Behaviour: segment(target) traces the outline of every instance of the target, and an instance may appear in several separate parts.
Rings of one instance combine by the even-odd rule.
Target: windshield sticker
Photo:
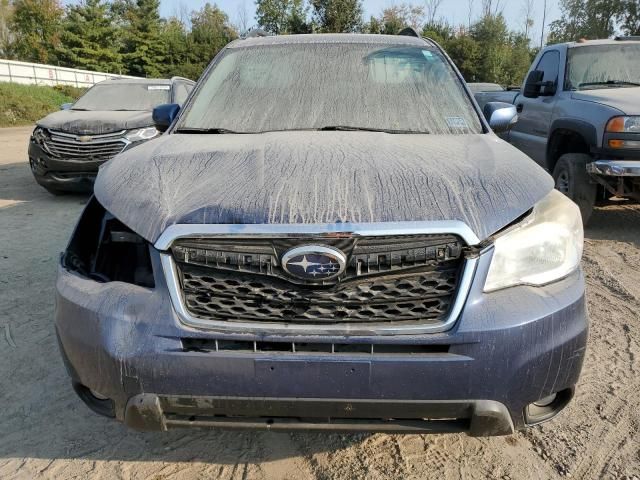
[[[149,85],[151,86],[147,86],[147,90],[170,90],[170,86],[168,85]]]
[[[433,53],[431,51],[427,50],[422,50],[423,55],[426,59],[431,60],[433,57]]]
[[[447,125],[451,128],[466,129],[468,126],[464,118],[460,117],[446,117],[446,121]]]

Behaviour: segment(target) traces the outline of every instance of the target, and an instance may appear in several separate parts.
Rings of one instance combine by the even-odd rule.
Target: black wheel
[[[592,160],[590,156],[585,154],[572,154],[562,155],[559,159],[553,172],[553,177],[555,181],[555,188],[575,202],[579,206],[584,225],[587,224],[592,214],[596,199],[597,185],[592,183],[585,166]]]

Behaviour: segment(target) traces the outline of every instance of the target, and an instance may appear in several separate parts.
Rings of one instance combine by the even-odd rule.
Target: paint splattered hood
[[[370,132],[275,132],[262,134],[220,135],[198,135],[176,134],[165,135],[125,152],[102,166],[95,185],[95,194],[101,205],[150,242],[155,242],[167,227],[174,224],[256,224],[427,221],[457,220],[466,223],[481,241],[526,212],[553,188],[553,181],[547,173],[522,153],[491,134],[465,135],[407,135]]]
[[[88,111],[62,110],[51,114],[38,121],[37,125],[51,130],[80,135],[97,135],[150,126],[154,125],[153,124],[151,111]]]

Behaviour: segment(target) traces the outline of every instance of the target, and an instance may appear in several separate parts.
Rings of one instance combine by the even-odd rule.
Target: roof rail
[[[617,41],[640,41],[640,36],[616,36],[614,39]]]
[[[243,35],[242,39],[261,37],[265,37],[269,36],[269,34],[263,30],[258,28],[257,28],[250,30]]]
[[[403,29],[396,35],[403,36],[410,36],[418,38],[421,38],[421,36],[414,27],[407,27]]]

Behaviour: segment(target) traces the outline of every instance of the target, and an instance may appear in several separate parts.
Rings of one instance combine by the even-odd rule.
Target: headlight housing
[[[125,136],[126,139],[132,142],[148,140],[152,139],[160,133],[156,128],[152,126],[153,127],[147,127],[128,131]]]
[[[33,141],[39,145],[43,146],[45,145],[45,141],[48,140],[48,132],[43,128],[39,126],[37,126],[32,133],[31,137]]]
[[[62,258],[63,267],[82,276],[102,283],[118,281],[133,284],[144,287],[153,288],[155,284],[150,253],[150,244],[104,209],[94,197],[92,197],[83,212]]]
[[[539,286],[564,278],[579,267],[582,255],[584,238],[582,219],[578,206],[561,193],[554,190],[533,207],[533,212],[520,223],[495,238],[493,258],[484,287],[485,293],[517,285],[528,285]]]
[[[618,116],[610,119],[606,126],[606,133],[640,133],[640,116]]]

